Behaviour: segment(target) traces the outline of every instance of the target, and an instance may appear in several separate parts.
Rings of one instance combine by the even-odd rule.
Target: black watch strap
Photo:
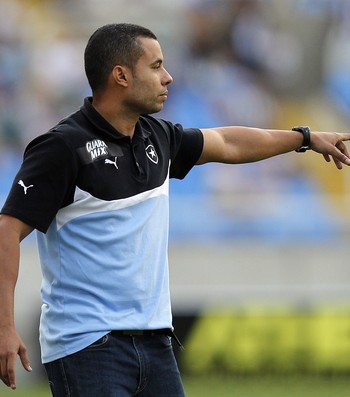
[[[310,128],[306,126],[300,126],[292,128],[293,131],[295,131],[299,132],[303,134],[303,142],[301,146],[297,149],[294,151],[299,152],[304,152],[310,149],[310,143],[311,139],[310,132]]]

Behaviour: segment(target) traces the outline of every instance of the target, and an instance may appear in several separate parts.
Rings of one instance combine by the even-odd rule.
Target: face
[[[139,114],[149,114],[158,112],[162,109],[168,94],[167,85],[173,81],[171,76],[164,67],[163,62],[163,56],[159,42],[153,39],[143,37],[139,39],[144,49],[144,53],[137,62],[130,80],[129,94],[126,100],[128,107]]]

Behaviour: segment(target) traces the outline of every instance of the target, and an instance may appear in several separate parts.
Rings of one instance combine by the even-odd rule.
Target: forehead
[[[140,37],[138,40],[141,44],[143,48],[144,52],[142,56],[140,57],[139,62],[151,63],[156,61],[159,60],[163,60],[163,56],[162,51],[160,45],[158,41],[154,39],[146,37]]]

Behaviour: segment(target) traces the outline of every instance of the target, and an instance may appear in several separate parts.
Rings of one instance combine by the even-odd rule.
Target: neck
[[[138,120],[139,116],[131,114],[125,109],[124,109],[118,104],[113,103],[113,101],[109,101],[105,100],[103,101],[93,98],[92,105],[117,131],[127,136],[133,137],[135,129],[135,126]]]

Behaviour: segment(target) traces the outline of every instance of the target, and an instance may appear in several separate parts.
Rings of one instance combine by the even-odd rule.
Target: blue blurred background
[[[175,79],[169,89],[169,98],[159,117],[191,127],[208,127],[222,125],[241,125],[289,129],[296,125],[309,125],[313,130],[348,131],[350,103],[350,0],[155,0],[0,0],[0,204],[4,201],[20,163],[26,144],[80,106],[84,96],[90,95],[83,67],[83,51],[88,38],[97,27],[110,22],[132,22],[147,26],[157,34],[165,57],[165,66]],[[317,305],[347,306],[350,301],[348,254],[349,216],[349,169],[339,171],[315,153],[298,154],[294,152],[258,163],[235,166],[212,164],[194,169],[184,181],[171,181],[170,259],[174,315],[193,317],[209,309],[266,305],[270,309],[283,304],[305,311]],[[33,351],[37,351],[37,317],[40,309],[40,272],[33,233],[23,244],[22,268],[17,290],[17,321]]]

